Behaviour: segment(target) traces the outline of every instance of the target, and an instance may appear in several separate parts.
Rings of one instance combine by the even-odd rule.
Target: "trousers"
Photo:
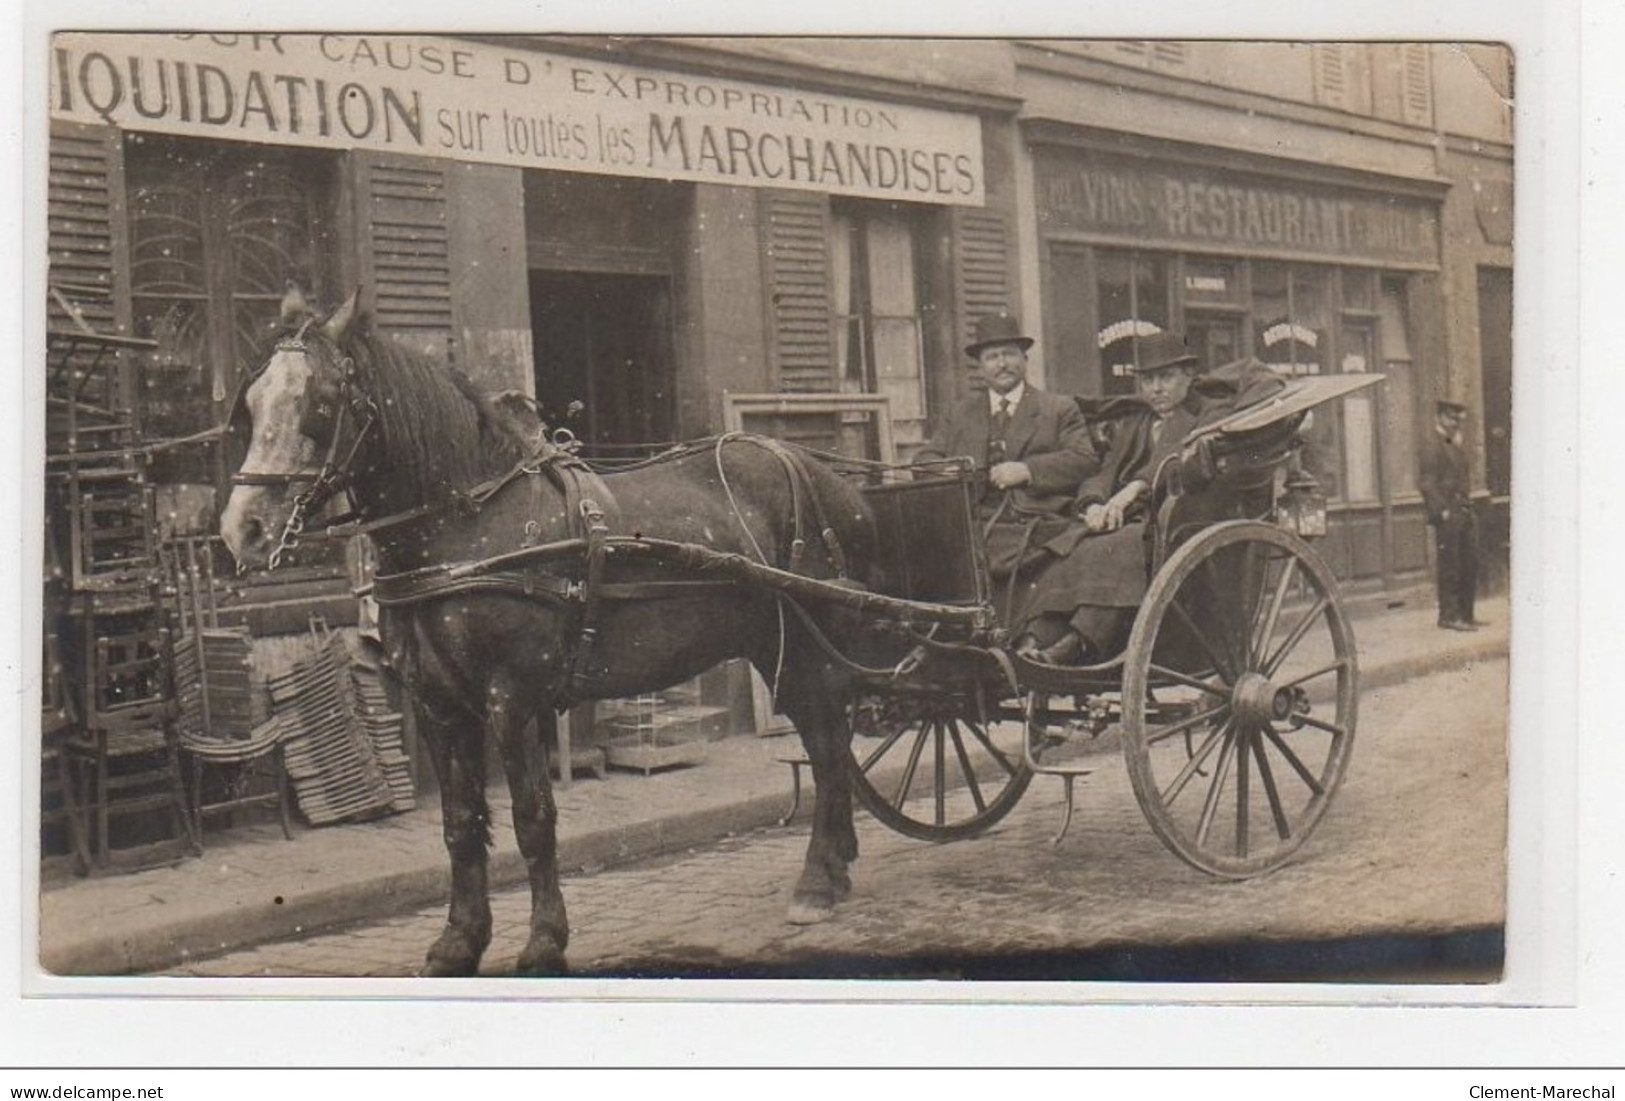
[[[1478,573],[1479,539],[1476,518],[1468,509],[1453,510],[1450,519],[1435,522],[1436,577],[1440,622],[1473,622]]]

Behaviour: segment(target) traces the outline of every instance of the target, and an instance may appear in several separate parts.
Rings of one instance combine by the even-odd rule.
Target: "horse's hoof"
[[[420,977],[434,978],[445,977],[472,977],[478,973],[478,961],[474,960],[440,958],[431,952],[419,973]]]
[[[831,875],[831,883],[834,899],[838,902],[848,897],[852,890],[852,879],[845,871]]]
[[[568,968],[564,952],[550,942],[543,946],[528,945],[517,961],[516,973],[521,976],[532,977],[558,977],[568,974]]]
[[[833,905],[828,903],[818,903],[804,899],[795,899],[790,905],[787,915],[788,922],[795,925],[810,925],[825,922],[833,916]]]
[[[477,974],[483,947],[477,948],[464,936],[448,928],[441,935],[427,953],[425,963],[419,974],[424,977],[469,977]]]

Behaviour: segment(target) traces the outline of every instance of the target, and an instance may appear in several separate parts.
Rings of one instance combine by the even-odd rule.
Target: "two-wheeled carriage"
[[[868,670],[854,710],[856,797],[878,820],[907,835],[936,842],[974,836],[1006,817],[1037,774],[1059,775],[1065,786],[1064,836],[1073,814],[1074,781],[1099,766],[1101,748],[1118,741],[1138,800],[1155,833],[1184,861],[1215,875],[1240,879],[1279,867],[1304,843],[1324,815],[1346,771],[1355,735],[1358,689],[1356,645],[1336,579],[1308,541],[1325,533],[1325,500],[1300,463],[1301,430],[1312,407],[1378,381],[1374,376],[1297,379],[1263,403],[1237,410],[1192,433],[1161,505],[1145,525],[1150,582],[1125,649],[1109,661],[1078,667],[1045,665],[1008,648],[1008,632],[991,623],[994,594],[981,549],[982,529],[972,504],[974,473],[963,467],[868,489],[881,537],[883,572],[905,597],[965,606],[965,616],[899,614],[891,626],[915,645],[896,670]]]
[[[1038,772],[1078,773],[1050,752],[1057,735],[1119,731],[1135,789],[1155,831],[1184,859],[1217,875],[1248,875],[1280,865],[1310,835],[1344,775],[1353,739],[1357,691],[1354,643],[1334,578],[1304,540],[1320,518],[1288,469],[1308,409],[1376,377],[1298,380],[1268,400],[1203,427],[1179,460],[1204,493],[1168,492],[1149,527],[1151,582],[1124,653],[1106,664],[1063,669],[1022,658],[997,619],[964,465],[929,474],[864,468],[854,480],[799,448],[741,433],[684,445],[627,468],[595,469],[537,421],[534,408],[482,391],[465,377],[371,331],[353,298],[325,317],[292,291],[283,305],[283,335],[238,393],[227,438],[244,449],[220,528],[241,569],[272,568],[302,538],[371,535],[379,562],[373,589],[388,666],[405,686],[439,779],[452,891],[446,926],[427,954],[427,974],[473,974],[492,936],[486,874],[491,816],[485,793],[486,743],[496,745],[534,898],[521,972],[562,971],[569,930],[557,868],[556,815],[544,757],[560,710],[582,700],[624,697],[668,687],[731,657],[750,660],[800,734],[817,790],[810,842],[787,916],[797,922],[824,920],[851,888],[854,795],[886,824],[930,840],[974,835],[1005,816]],[[350,516],[317,518],[342,499]],[[1187,516],[1179,504],[1199,499],[1207,506]]]

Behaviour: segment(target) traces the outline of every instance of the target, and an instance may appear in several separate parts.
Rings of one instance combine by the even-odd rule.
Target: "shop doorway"
[[[533,270],[530,274],[530,308],[535,364],[535,394],[548,424],[567,428],[585,443],[589,456],[608,457],[642,453],[635,445],[673,442],[674,402],[670,282],[666,276]]]

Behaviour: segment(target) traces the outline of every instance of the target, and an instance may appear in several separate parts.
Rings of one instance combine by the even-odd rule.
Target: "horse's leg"
[[[417,727],[432,749],[441,790],[443,838],[451,861],[451,896],[446,926],[428,952],[423,974],[431,976],[463,976],[476,974],[480,960],[492,936],[492,921],[487,888],[487,857],[490,840],[489,813],[485,797],[482,726],[471,717],[454,727],[425,706],[416,706]]]
[[[556,834],[557,814],[543,744],[556,738],[556,712],[544,707],[537,715],[538,737],[528,737],[529,714],[516,704],[514,688],[505,678],[496,678],[488,692],[487,701],[490,729],[499,742],[513,804],[513,821],[518,845],[527,865],[532,897],[531,923],[527,943],[518,960],[518,973],[530,975],[556,975],[566,972],[565,951],[568,940],[568,922],[558,874]]]
[[[811,924],[829,919],[836,903],[851,891],[848,864],[859,855],[854,825],[849,763],[851,728],[846,705],[847,691],[814,660],[803,655],[804,661],[786,661],[781,694],[785,712],[795,725],[812,767],[814,786],[813,828],[801,876],[794,890],[787,919],[796,924]]]

